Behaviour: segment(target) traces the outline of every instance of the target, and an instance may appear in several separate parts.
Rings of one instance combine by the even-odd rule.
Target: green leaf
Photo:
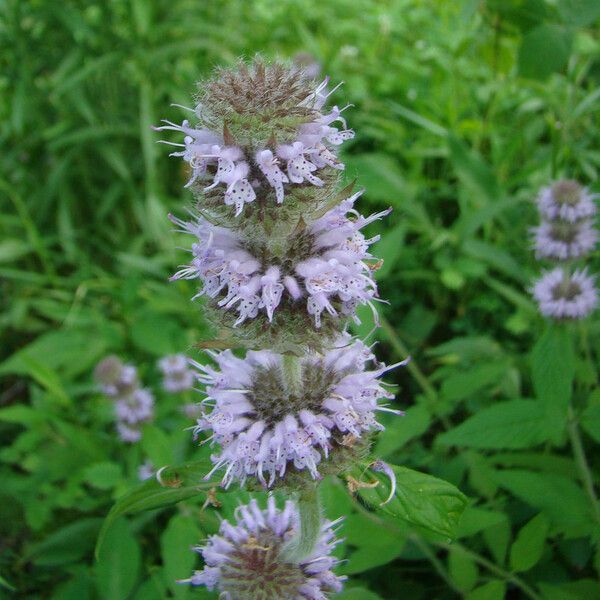
[[[84,472],[84,480],[95,488],[106,490],[115,487],[119,482],[123,475],[121,466],[115,463],[106,461],[106,462],[95,463],[86,468]]]
[[[438,478],[403,467],[393,465],[389,465],[395,473],[397,482],[396,492],[389,502],[384,504],[390,495],[391,483],[388,477],[382,473],[370,471],[378,482],[377,487],[359,489],[359,496],[372,507],[393,517],[442,535],[448,538],[454,538],[459,520],[466,506],[467,499],[455,486]],[[356,471],[357,480],[365,470]]]
[[[513,400],[495,404],[478,412],[456,427],[438,436],[437,441],[443,445],[456,446],[484,449],[509,449],[526,448],[537,445],[548,439],[548,428],[543,419],[543,408],[539,402],[524,400]]]
[[[204,481],[204,477],[212,468],[212,463],[207,459],[185,464],[178,467],[169,467],[161,471],[162,486],[155,477],[139,485],[117,500],[111,509],[105,520],[97,540],[96,550],[97,557],[105,544],[105,537],[112,524],[118,517],[128,514],[169,506],[186,499],[203,494],[211,488],[219,484],[218,480]]]
[[[600,18],[600,3],[596,0],[558,0],[557,7],[558,11],[566,23],[579,27],[591,25]]]
[[[387,425],[385,430],[378,435],[375,453],[376,456],[384,457],[401,448],[410,440],[421,435],[428,430],[431,421],[431,417],[427,408],[423,405],[416,405],[408,409],[403,417],[395,419]]]
[[[448,568],[450,576],[457,587],[464,593],[469,591],[476,585],[479,575],[478,567],[470,557],[466,553],[462,552],[458,549],[450,547],[448,558]]]
[[[125,519],[112,520],[110,528],[105,532],[105,543],[100,549],[97,562],[94,567],[96,584],[100,597],[106,600],[125,600],[137,582],[141,561],[141,551],[139,545],[130,531],[129,525]]]
[[[396,161],[390,156],[383,154],[359,154],[346,157],[346,171],[350,177],[360,173],[361,186],[366,189],[369,197],[397,206],[401,205],[406,195],[406,189],[407,185]]]
[[[510,550],[510,564],[513,571],[526,571],[535,566],[542,556],[544,550],[546,538],[548,534],[549,524],[547,517],[542,513],[540,513],[521,528]]]
[[[177,583],[177,580],[187,578],[191,575],[197,557],[189,549],[198,544],[203,536],[193,517],[176,514],[172,517],[167,527],[161,536],[161,552],[164,569],[165,580],[175,598],[181,599],[189,596],[189,589]]]
[[[100,518],[86,518],[74,522],[50,534],[42,541],[30,547],[26,553],[26,558],[39,566],[50,567],[67,564],[77,561],[93,550],[95,540],[102,523]]]
[[[466,399],[485,388],[495,384],[499,384],[506,372],[508,367],[507,363],[499,362],[494,363],[486,363],[476,365],[467,370],[458,372],[451,375],[444,380],[441,387],[441,394],[444,399],[452,402]]]
[[[531,506],[544,511],[554,524],[569,538],[581,537],[589,534],[593,527],[587,498],[584,492],[573,480],[559,475],[522,470],[504,470],[494,472],[494,479],[498,484]]]
[[[457,534],[457,538],[472,536],[482,531],[506,521],[507,517],[504,513],[497,511],[490,510],[477,507],[469,506],[465,510],[461,518]]]
[[[490,201],[494,201],[499,199],[501,195],[500,188],[494,172],[479,154],[474,150],[467,147],[464,142],[455,136],[450,134],[447,139],[450,159],[453,165],[457,175],[463,184],[479,194],[481,199],[478,205],[485,204]]]
[[[572,37],[567,29],[559,25],[546,23],[537,26],[526,33],[523,38],[518,57],[519,72],[522,76],[535,79],[545,79],[551,74],[564,68],[567,63],[570,54]]]
[[[554,441],[559,441],[561,432],[566,422],[567,409],[571,398],[573,382],[575,374],[575,357],[571,335],[567,329],[558,325],[549,325],[535,345],[531,353],[532,381],[537,398],[543,403],[547,420],[555,429]]]
[[[593,439],[600,444],[600,405],[589,405],[580,417],[580,423],[585,432]]]
[[[178,351],[181,347],[181,341],[185,339],[184,331],[176,321],[163,315],[157,315],[154,311],[144,310],[135,315],[130,331],[133,343],[141,350],[157,356],[163,356]]]
[[[465,600],[504,600],[506,591],[506,583],[503,581],[493,580],[474,590],[465,596]]]

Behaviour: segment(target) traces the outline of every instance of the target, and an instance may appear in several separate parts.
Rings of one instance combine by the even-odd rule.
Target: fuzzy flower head
[[[573,223],[580,220],[594,216],[597,209],[594,201],[597,195],[590,194],[588,190],[575,181],[571,180],[561,180],[556,182],[552,185],[541,190],[537,200],[538,207],[541,214],[544,218],[552,221],[557,220],[561,220]]]
[[[555,319],[583,319],[592,313],[598,304],[598,295],[595,285],[594,278],[588,275],[585,270],[576,270],[571,274],[559,267],[546,273],[534,285],[533,294],[543,315]]]
[[[162,142],[180,148],[171,155],[183,158],[190,166],[191,177],[185,187],[197,184],[205,193],[216,188],[222,190],[222,202],[235,207],[235,216],[240,215],[246,205],[254,202],[257,197],[272,195],[277,203],[282,203],[288,189],[295,186],[324,186],[324,179],[316,173],[326,168],[341,170],[344,166],[337,156],[336,147],[354,137],[354,132],[348,128],[341,109],[335,106],[329,112],[322,110],[327,98],[335,89],[326,93],[327,79],[315,88],[301,69],[276,64],[268,65],[256,60],[251,66],[242,65],[234,71],[220,71],[217,78],[204,83],[200,104],[191,110],[199,120],[195,126],[185,119],[181,125],[168,121],[155,129],[159,131],[176,131],[184,136],[183,142]]]
[[[248,352],[245,359],[236,358],[229,350],[210,353],[219,368],[197,364],[199,379],[205,384],[207,396],[203,404],[212,408],[198,419],[194,434],[209,433],[209,440],[220,447],[220,452],[211,456],[215,467],[208,477],[216,470],[224,469],[223,484],[226,488],[235,480],[243,484],[248,477],[255,477],[263,486],[270,487],[289,472],[306,472],[314,479],[320,478],[319,465],[343,446],[350,446],[371,431],[384,429],[376,419],[377,410],[403,414],[379,403],[379,399],[393,399],[393,394],[386,390],[378,378],[392,367],[378,366],[370,371],[367,366],[375,358],[367,346],[346,334],[341,337],[335,347],[322,354],[307,355],[297,359],[297,385],[292,383],[286,370],[286,357],[266,350]]]
[[[159,360],[158,365],[163,375],[163,386],[166,391],[173,393],[181,392],[191,389],[194,383],[194,376],[193,372],[189,366],[186,356],[181,354],[166,356]]]
[[[235,525],[226,520],[222,521],[218,535],[210,536],[205,546],[197,548],[206,565],[202,571],[196,571],[190,579],[180,582],[198,586],[204,586],[210,591],[217,590],[223,600],[326,600],[330,594],[341,591],[343,578],[335,575],[332,570],[339,561],[331,554],[337,543],[334,528],[337,522],[323,521],[315,547],[309,555],[298,561],[287,560],[285,550],[299,529],[299,515],[292,501],[287,501],[283,510],[276,508],[274,497],[269,497],[266,510],[261,510],[255,500],[237,509]]]
[[[133,365],[126,365],[117,357],[112,355],[103,359],[96,367],[94,373],[95,378],[98,383],[101,390],[106,396],[113,398],[122,397],[132,393],[139,385],[137,370]]]
[[[576,259],[583,257],[593,251],[597,243],[598,235],[593,223],[589,218],[574,222],[564,221],[543,221],[540,226],[533,228],[536,257],[560,260]]]
[[[199,279],[203,284],[197,296],[204,295],[214,299],[220,308],[237,312],[235,327],[262,314],[270,323],[279,307],[303,308],[313,321],[316,328],[321,327],[321,315],[325,312],[334,317],[341,315],[356,318],[355,310],[358,305],[367,304],[375,311],[374,304],[377,299],[377,288],[371,272],[379,265],[368,249],[379,237],[366,238],[361,230],[368,224],[388,214],[389,209],[365,218],[354,210],[353,206],[360,192],[350,197],[303,229],[293,233],[285,242],[284,250],[276,257],[266,245],[270,240],[254,240],[251,246],[234,231],[214,225],[201,216],[188,223],[171,217],[183,232],[191,233],[198,239],[192,246],[193,261],[174,275],[172,279]],[[271,260],[266,264],[261,257],[271,255]]]

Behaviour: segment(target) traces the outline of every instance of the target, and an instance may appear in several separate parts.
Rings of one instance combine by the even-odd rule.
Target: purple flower
[[[225,468],[223,484],[226,488],[236,479],[243,484],[248,476],[256,477],[264,486],[271,487],[277,477],[283,478],[287,470],[307,470],[314,479],[320,478],[317,465],[339,446],[344,436],[362,437],[365,432],[384,429],[375,417],[377,411],[403,414],[378,402],[382,398],[390,399],[394,397],[378,379],[383,373],[404,363],[387,367],[380,365],[369,371],[366,365],[375,358],[368,347],[344,333],[333,348],[323,354],[307,355],[299,359],[301,382],[297,389],[292,389],[284,374],[284,356],[265,350],[248,352],[245,359],[238,358],[229,351],[209,352],[219,367],[195,364],[200,373],[198,379],[206,385],[206,398],[202,404],[212,408],[197,421],[195,435],[209,430],[211,443],[220,444],[221,452],[212,456],[215,467],[207,477],[220,468]]]
[[[597,243],[598,233],[590,219],[584,219],[576,222],[560,221],[542,222],[540,226],[533,229],[536,253],[537,258],[549,258],[563,260],[580,258],[590,253]]]
[[[141,481],[145,481],[151,478],[156,474],[156,470],[152,462],[148,458],[143,464],[138,467],[138,479]]]
[[[302,184],[306,182],[319,187],[325,184],[314,172],[325,167],[343,169],[344,165],[338,159],[332,148],[354,137],[354,132],[347,125],[341,114],[346,107],[340,109],[335,105],[330,113],[323,114],[319,112],[328,97],[337,88],[326,94],[327,79],[299,105],[312,109],[316,116],[313,120],[299,126],[296,137],[275,147],[246,151],[238,146],[226,145],[222,135],[216,133],[205,127],[193,128],[187,119],[179,125],[163,119],[164,125],[153,128],[158,131],[175,131],[184,134],[184,143],[160,142],[184,149],[170,155],[180,157],[190,164],[192,175],[185,187],[189,187],[200,178],[212,176],[212,183],[204,189],[209,190],[223,184],[227,187],[224,196],[225,205],[235,205],[235,216],[241,215],[245,204],[255,201],[256,195],[255,187],[261,185],[260,181],[248,181],[252,160],[265,179],[267,184],[275,190],[276,200],[280,204],[284,198],[284,184]],[[342,130],[333,125],[338,122],[342,125]],[[202,115],[198,106],[194,113]],[[280,163],[284,163],[285,173]]]
[[[131,365],[125,365],[115,356],[108,356],[97,364],[94,374],[101,390],[106,396],[113,398],[128,394],[138,387],[138,382],[137,369]]]
[[[538,208],[543,217],[549,220],[554,220],[558,219],[573,223],[582,219],[592,217],[597,211],[594,201],[597,196],[590,194],[588,190],[575,181],[569,180],[561,180],[548,187],[542,189],[537,199]]]
[[[299,517],[296,507],[288,500],[282,510],[277,508],[274,498],[269,497],[266,509],[261,510],[255,500],[236,509],[236,524],[223,520],[218,535],[210,536],[205,546],[196,549],[203,557],[205,565],[202,571],[196,571],[191,578],[180,582],[198,586],[204,586],[210,591],[217,590],[223,600],[235,600],[239,598],[261,598],[265,600],[281,600],[286,598],[300,600],[326,600],[330,594],[341,591],[344,578],[335,575],[332,570],[340,562],[330,554],[338,543],[335,537],[335,525],[341,521],[323,521],[315,547],[309,555],[299,560],[287,560],[285,556],[286,547],[299,530]]]
[[[571,274],[559,267],[544,274],[536,283],[532,291],[542,314],[555,319],[583,319],[593,312],[598,302],[598,296],[593,277],[589,276],[585,270],[576,270]]]
[[[186,356],[182,354],[177,354],[164,357],[158,363],[159,367],[163,374],[163,387],[167,392],[175,393],[191,389],[194,383],[194,376],[193,372],[190,368]]]
[[[346,200],[310,225],[305,233],[306,244],[312,252],[311,258],[304,258],[289,266],[294,260],[294,252],[289,252],[287,271],[280,265],[262,265],[244,246],[243,239],[233,231],[212,224],[201,216],[188,223],[171,216],[171,220],[179,226],[181,231],[190,233],[199,239],[192,246],[193,261],[173,275],[172,279],[201,279],[203,286],[196,297],[204,294],[218,300],[218,305],[226,310],[236,308],[238,315],[236,326],[264,311],[270,322],[284,297],[289,304],[306,297],[306,310],[314,318],[316,327],[320,327],[323,310],[334,316],[339,314],[351,316],[356,320],[355,309],[359,304],[368,304],[375,313],[373,301],[377,301],[377,288],[367,261],[376,258],[369,253],[369,246],[378,240],[378,235],[367,240],[360,230],[368,224],[389,214],[391,208],[365,218],[352,208],[361,191]]]

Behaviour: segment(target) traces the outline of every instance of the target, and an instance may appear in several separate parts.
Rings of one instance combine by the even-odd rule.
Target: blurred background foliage
[[[599,192],[600,4],[595,0],[211,0],[126,0],[88,1],[4,0],[0,5],[0,329],[2,344],[0,399],[0,597],[112,600],[213,597],[173,583],[189,574],[197,560],[189,548],[216,528],[218,510],[192,501],[115,522],[101,560],[94,562],[93,549],[101,522],[115,498],[136,483],[138,466],[148,458],[158,467],[198,455],[179,407],[192,398],[161,393],[155,360],[171,351],[201,355],[192,345],[210,335],[199,303],[190,303],[193,285],[166,281],[183,258],[165,213],[183,214],[190,201],[183,164],[167,157],[150,126],[163,118],[181,120],[182,112],[171,103],[190,105],[197,80],[241,55],[291,58],[299,52],[310,53],[333,80],[346,82],[333,101],[355,104],[346,114],[358,136],[344,147],[347,177],[366,187],[362,212],[394,207],[392,216],[372,229],[385,235],[374,251],[386,261],[379,274],[384,326],[376,334],[380,358],[392,361],[413,355],[411,366],[390,376],[400,385],[397,403],[408,410],[404,419],[389,419],[376,447],[380,457],[450,480],[471,500],[454,543],[413,529],[393,528],[352,502],[339,482],[324,483],[325,506],[330,517],[346,514],[343,572],[351,576],[343,599],[383,598],[497,600],[507,597],[557,600],[598,599],[599,530],[588,488],[582,485],[564,417],[540,419],[540,402],[566,382],[575,381],[574,409],[593,476],[600,472],[600,394],[597,389],[600,321],[594,318],[581,332],[586,345],[566,365],[556,336],[531,354],[544,326],[526,290],[540,267],[533,261],[527,229],[537,220],[532,202],[539,187],[560,176],[576,178]],[[135,364],[158,397],[157,417],[138,445],[125,447],[115,436],[110,403],[96,391],[91,374],[95,363],[109,352]],[[240,494],[220,494],[223,515],[235,505]],[[366,318],[361,334],[369,333],[373,324]]]

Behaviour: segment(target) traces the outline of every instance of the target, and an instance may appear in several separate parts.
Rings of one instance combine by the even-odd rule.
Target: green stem
[[[578,426],[578,422],[571,405],[568,406],[568,425],[567,427],[575,461],[579,472],[579,475],[591,505],[594,518],[600,525],[600,505],[595,491],[593,477],[586,458]]]
[[[302,366],[300,358],[298,356],[291,354],[283,354],[282,369],[285,383],[289,393],[295,395],[300,395],[302,390]]]
[[[301,492],[297,502],[298,510],[300,521],[300,530],[297,535],[292,538],[287,546],[283,551],[283,559],[289,562],[296,563],[304,559],[312,553],[319,536],[321,528],[321,507],[317,486],[309,486]]]

